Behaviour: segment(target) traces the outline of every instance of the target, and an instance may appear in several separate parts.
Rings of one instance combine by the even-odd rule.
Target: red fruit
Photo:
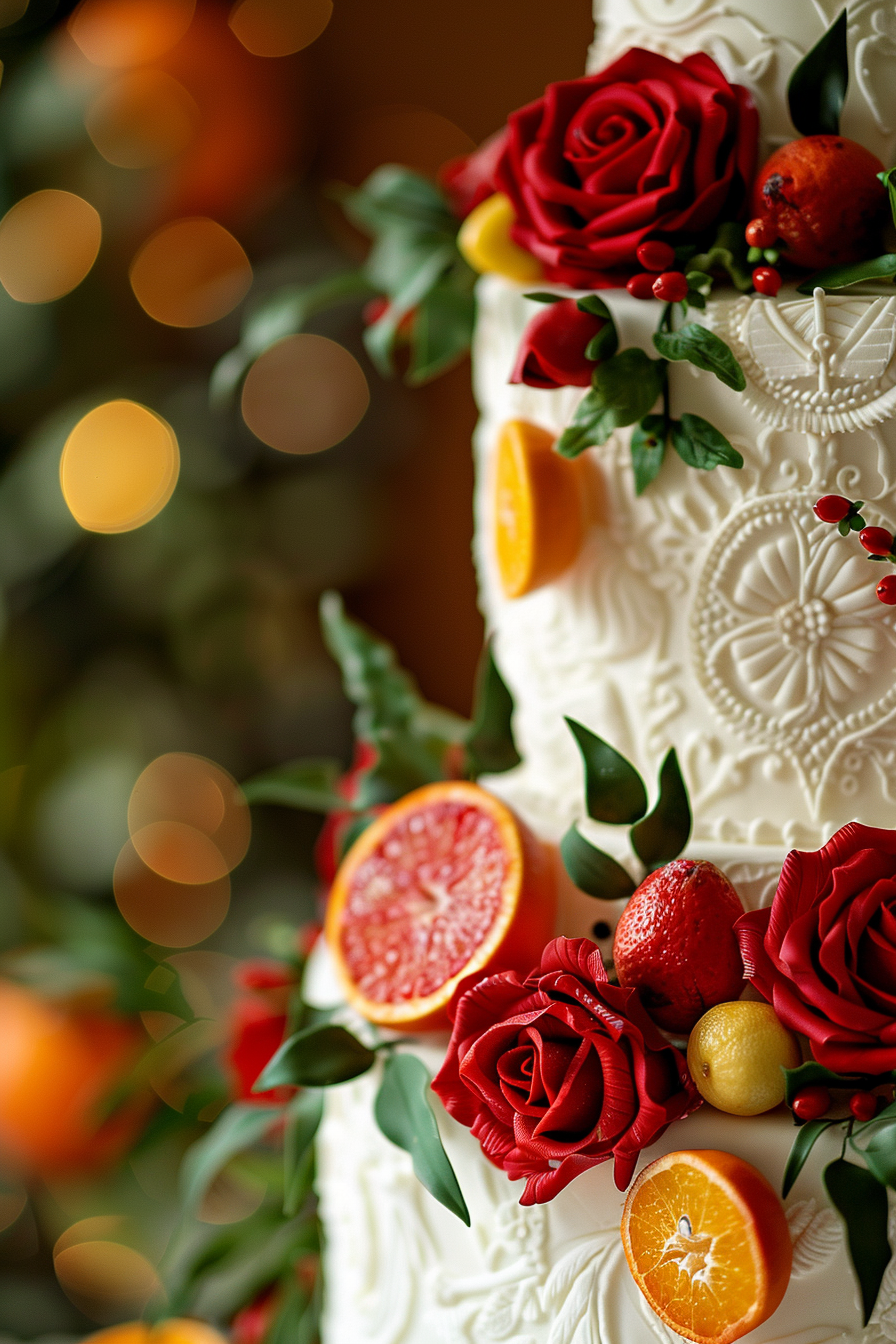
[[[750,221],[746,226],[745,235],[748,246],[763,249],[773,247],[778,238],[777,229],[770,219],[760,217]]]
[[[880,1098],[874,1094],[866,1091],[861,1091],[853,1094],[849,1100],[849,1108],[853,1115],[859,1122],[863,1123],[873,1119],[877,1112]]]
[[[887,574],[878,584],[876,590],[876,595],[881,602],[887,605],[896,605],[896,575],[892,574]]]
[[[775,268],[768,266],[756,268],[752,274],[752,279],[755,290],[759,293],[773,298],[780,290],[782,283],[781,275]]]
[[[274,1321],[280,1304],[281,1295],[276,1285],[265,1289],[249,1304],[236,1313],[231,1321],[230,1328],[231,1344],[262,1344],[264,1338]]]
[[[812,1085],[804,1088],[795,1096],[792,1105],[793,1112],[800,1119],[806,1121],[818,1119],[825,1115],[831,1106],[831,1099],[829,1091],[821,1085]]]
[[[892,534],[884,528],[872,526],[866,526],[859,533],[859,541],[866,551],[873,555],[887,556],[892,552],[894,543]]]
[[[646,241],[639,245],[636,251],[637,260],[647,271],[657,273],[668,271],[675,265],[675,253],[673,248],[667,243],[660,241]]]
[[[847,517],[851,508],[851,501],[843,497],[834,495],[827,495],[820,498],[813,507],[814,513],[820,521],[831,524],[838,523]]]
[[[787,260],[810,269],[854,262],[880,252],[880,232],[889,214],[886,190],[876,176],[884,168],[878,159],[862,146],[841,136],[819,135],[792,141],[773,153],[759,173],[754,188],[753,207],[774,229],[786,248]]]
[[[686,297],[689,287],[688,282],[684,274],[678,271],[667,271],[657,277],[652,287],[653,296],[664,302],[674,303],[682,300]]]
[[[366,327],[374,325],[388,310],[390,306],[389,300],[384,296],[377,296],[367,301],[362,310],[362,321]],[[397,329],[397,335],[408,336],[413,326],[414,311],[412,310],[404,314],[399,323]]]
[[[646,271],[631,277],[626,284],[627,291],[636,299],[647,300],[654,298],[653,287],[656,276]]]
[[[738,895],[724,874],[710,862],[679,858],[647,877],[631,898],[616,928],[613,955],[619,982],[625,987],[636,987],[648,1013],[662,1029],[678,1033],[688,1032],[708,1008],[740,997],[744,983],[743,965],[733,924],[744,912]]]

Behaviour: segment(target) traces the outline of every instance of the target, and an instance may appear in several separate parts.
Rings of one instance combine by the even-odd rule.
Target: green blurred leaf
[[[863,1324],[867,1325],[875,1304],[883,1275],[891,1258],[891,1249],[887,1238],[888,1204],[886,1189],[870,1172],[841,1158],[829,1164],[823,1172],[824,1186],[829,1198],[845,1222],[850,1258],[859,1283],[863,1305]]]
[[[736,391],[743,391],[746,385],[745,377],[737,360],[728,345],[715,333],[692,321],[675,332],[658,332],[654,334],[653,343],[660,354],[670,361],[688,361],[699,369],[713,373],[724,384]]]
[[[406,380],[413,386],[420,385],[436,377],[464,356],[470,348],[475,320],[475,301],[471,285],[463,289],[449,277],[442,277],[423,297],[416,308],[411,335],[411,363]]]
[[[566,428],[556,444],[556,451],[565,457],[576,457],[587,448],[605,443],[614,430],[638,421],[650,411],[662,392],[663,375],[661,362],[652,360],[641,350],[633,347],[619,352],[596,367],[592,376],[593,385],[576,408],[571,425]]]
[[[665,456],[667,435],[664,417],[659,415],[651,415],[643,418],[638,426],[633,430],[630,447],[634,472],[635,492],[639,497],[657,476]]]
[[[430,1075],[421,1061],[415,1055],[391,1053],[385,1062],[382,1081],[375,1100],[374,1113],[379,1128],[390,1141],[410,1154],[416,1176],[433,1196],[470,1227],[470,1216],[453,1168],[444,1150],[435,1117],[429,1102]]]
[[[845,4],[837,17],[825,33],[794,69],[788,83],[788,104],[792,122],[802,136],[811,136],[823,134],[839,135],[840,116],[846,96],[849,78],[849,60],[847,48],[847,8]]]
[[[281,1108],[239,1103],[234,1103],[221,1113],[208,1130],[187,1152],[181,1165],[180,1180],[183,1203],[188,1211],[195,1212],[212,1182],[234,1156],[250,1148],[262,1140],[281,1113]]]
[[[466,745],[471,775],[475,777],[483,773],[501,773],[519,765],[521,758],[516,748],[512,730],[513,698],[502,677],[494,658],[492,642],[488,641],[483,651],[477,670],[474,697],[473,720],[469,727]]]
[[[569,877],[580,890],[593,897],[606,900],[624,899],[632,894],[636,885],[624,868],[609,855],[589,843],[573,825],[567,830],[560,843],[560,854]]]
[[[366,232],[375,235],[398,228],[421,232],[442,232],[451,236],[456,234],[459,225],[439,188],[428,178],[401,165],[385,164],[374,170],[360,187],[354,190],[339,190],[337,194],[343,209],[352,222]]]
[[[682,852],[690,836],[692,819],[687,789],[680,770],[675,749],[671,748],[665,757],[659,773],[659,798],[653,811],[631,828],[630,839],[635,852],[647,868],[652,871],[675,858]]]
[[[782,1198],[786,1198],[796,1181],[818,1138],[837,1121],[819,1119],[806,1122],[797,1132],[784,1171],[782,1183]]]
[[[687,266],[688,272],[694,270],[707,274],[720,270],[725,271],[736,288],[745,293],[753,288],[752,277],[753,267],[747,261],[747,248],[743,224],[733,221],[725,221],[719,228],[714,243],[706,252],[693,256]]]
[[[314,1089],[305,1089],[288,1104],[286,1115],[286,1126],[284,1134],[284,1198],[283,1211],[286,1216],[292,1216],[299,1210],[310,1188],[313,1163],[313,1142],[323,1117],[324,1102],[322,1094]]]
[[[376,1057],[375,1052],[366,1046],[344,1027],[332,1024],[307,1027],[290,1036],[275,1053],[255,1083],[253,1090],[259,1092],[284,1085],[314,1088],[332,1085],[350,1080],[369,1070]]]
[[[647,810],[647,793],[640,775],[624,757],[601,738],[567,716],[565,721],[576,741],[584,763],[586,808],[589,816],[594,820],[616,825],[630,824],[642,818]]]
[[[675,450],[687,465],[704,470],[711,470],[720,465],[738,468],[743,466],[743,457],[717,429],[701,417],[690,413],[683,413],[680,422],[673,421],[671,428],[672,443]]]
[[[243,793],[250,804],[277,804],[325,814],[332,811],[350,809],[352,805],[338,793],[337,784],[345,770],[338,760],[326,758],[295,761],[255,776],[242,785]]]
[[[890,253],[855,263],[829,267],[818,272],[802,282],[798,287],[798,293],[811,295],[818,286],[826,291],[835,291],[866,280],[893,279],[896,275],[896,253]]]

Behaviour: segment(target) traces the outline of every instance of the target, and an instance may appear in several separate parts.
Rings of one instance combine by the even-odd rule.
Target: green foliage
[[[879,1084],[893,1079],[893,1074],[887,1073],[882,1075],[856,1074],[840,1074],[832,1071],[814,1061],[810,1060],[793,1069],[784,1069],[785,1085],[785,1103],[792,1107],[793,1101],[797,1094],[807,1086],[820,1085],[832,1090],[842,1090],[851,1092],[870,1089]]]
[[[183,1159],[180,1172],[181,1192],[184,1207],[188,1213],[195,1214],[207,1190],[215,1178],[234,1157],[259,1143],[269,1132],[280,1113],[280,1107],[235,1103],[224,1110],[203,1136],[192,1145]]]
[[[323,1095],[315,1089],[305,1088],[287,1105],[284,1138],[284,1188],[283,1211],[285,1216],[291,1217],[299,1211],[310,1189],[313,1164],[313,1142],[323,1116]]]
[[[630,824],[643,817],[647,809],[647,795],[643,782],[637,772],[625,758],[601,738],[567,716],[565,720],[577,743],[584,763],[586,808],[589,816],[594,820],[616,825]]]
[[[242,784],[244,795],[250,804],[279,804],[315,812],[326,813],[351,806],[338,792],[337,785],[343,770],[337,759],[305,759],[289,763],[258,775]]]
[[[703,274],[724,271],[734,286],[743,293],[752,290],[752,268],[747,259],[747,248],[743,224],[733,221],[726,221],[719,227],[715,241],[706,252],[693,256],[687,266],[688,279],[692,270]]]
[[[592,379],[593,385],[576,408],[571,425],[565,429],[557,443],[556,450],[563,456],[574,458],[587,448],[604,444],[615,429],[635,423],[651,410],[663,390],[663,371],[660,361],[651,360],[640,348],[632,347],[621,351],[595,368]]]
[[[795,1139],[785,1167],[782,1183],[782,1198],[786,1198],[796,1181],[818,1138],[836,1122],[822,1119],[818,1119],[804,1122]]]
[[[566,871],[576,887],[591,896],[606,900],[625,899],[633,893],[636,884],[628,873],[617,861],[583,838],[574,824],[566,832],[560,842],[560,852]]]
[[[736,468],[743,467],[743,458],[722,433],[702,417],[689,413],[684,413],[679,421],[671,422],[671,440],[674,449],[687,465],[704,470],[711,470],[720,465]]]
[[[630,837],[633,849],[649,872],[666,864],[682,852],[690,837],[692,818],[687,790],[681,774],[675,749],[671,747],[661,766],[659,774],[659,795],[654,810],[632,827]]]
[[[656,478],[664,460],[668,434],[664,417],[659,415],[650,415],[643,418],[638,426],[633,430],[630,447],[634,473],[635,492],[639,497]]]
[[[382,1081],[375,1100],[374,1113],[379,1128],[390,1141],[410,1154],[416,1176],[436,1199],[469,1226],[470,1216],[453,1168],[444,1150],[435,1117],[429,1102],[430,1076],[422,1062],[414,1055],[393,1053],[386,1058]]]
[[[828,267],[805,280],[798,286],[798,292],[810,296],[818,286],[826,291],[836,291],[857,283],[870,280],[892,280],[896,275],[896,253],[889,253],[873,258],[849,264]]]
[[[745,390],[746,381],[742,370],[733,353],[725,342],[713,332],[696,323],[689,323],[676,332],[658,331],[653,338],[655,347],[664,358],[673,361],[688,361],[698,368],[712,373],[727,386],[738,392]]]
[[[788,84],[788,102],[792,122],[801,135],[839,134],[840,118],[848,87],[849,73],[849,61],[847,47],[847,8],[845,4],[838,16],[825,33],[794,69]]]
[[[868,1171],[841,1158],[832,1162],[824,1169],[823,1179],[826,1192],[845,1224],[850,1257],[859,1283],[863,1305],[863,1324],[867,1324],[872,1313],[883,1276],[892,1255],[887,1236],[888,1202],[885,1187]]]
[[[377,1054],[345,1028],[336,1024],[324,1024],[305,1027],[290,1036],[276,1051],[255,1083],[252,1091],[261,1092],[280,1086],[323,1087],[348,1081],[368,1071],[373,1064]]]
[[[467,760],[470,773],[475,777],[482,773],[501,773],[515,767],[522,760],[516,748],[512,730],[513,700],[494,659],[492,645],[490,640],[485,646],[477,669],[473,717],[466,739]]]

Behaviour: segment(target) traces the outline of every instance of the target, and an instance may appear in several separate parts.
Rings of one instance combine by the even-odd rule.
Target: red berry
[[[752,274],[753,285],[757,292],[766,296],[775,297],[782,286],[782,279],[780,274],[773,266],[756,267]]]
[[[831,524],[838,523],[847,517],[851,508],[851,501],[844,497],[833,495],[827,495],[820,498],[813,507],[814,513],[820,521]]]
[[[385,313],[389,307],[389,300],[384,296],[378,296],[369,300],[364,306],[362,310],[362,321],[366,327],[373,326]]]
[[[854,1093],[849,1100],[849,1108],[855,1118],[863,1123],[873,1119],[877,1112],[880,1099],[874,1094],[866,1091]]]
[[[800,1119],[806,1121],[818,1119],[825,1115],[831,1104],[831,1099],[829,1091],[821,1085],[813,1085],[804,1088],[795,1096],[792,1105],[793,1112]]]
[[[652,286],[653,295],[661,301],[672,303],[681,301],[686,297],[689,287],[688,282],[684,274],[678,271],[667,271],[657,277]]]
[[[675,263],[675,251],[669,244],[659,241],[646,241],[638,246],[636,253],[637,260],[647,271],[658,273],[669,270]]]
[[[745,230],[745,235],[748,246],[763,249],[772,247],[777,240],[778,235],[776,226],[770,218],[757,217],[748,223]]]
[[[887,574],[878,584],[876,590],[876,595],[881,602],[887,605],[896,605],[896,575],[892,574]]]
[[[637,299],[647,300],[654,298],[653,289],[655,275],[645,272],[630,277],[626,286],[629,293]]]
[[[892,534],[884,528],[871,526],[866,526],[859,533],[859,541],[866,551],[873,555],[887,556],[893,551],[894,541]]]

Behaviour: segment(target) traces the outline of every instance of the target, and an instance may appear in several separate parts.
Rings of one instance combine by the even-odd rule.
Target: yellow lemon
[[[472,268],[481,273],[495,273],[522,283],[534,282],[543,279],[543,271],[540,263],[535,257],[512,240],[510,232],[515,216],[511,200],[502,193],[496,193],[484,201],[467,216],[458,233],[457,243],[462,254]]]
[[[500,430],[494,465],[494,544],[502,587],[507,598],[517,598],[556,579],[573,563],[583,542],[582,464],[559,456],[553,449],[554,438],[547,430],[525,420],[510,420]]]
[[[746,1116],[759,1114],[775,1107],[784,1100],[784,1079],[782,1068],[795,1068],[802,1062],[797,1038],[780,1021],[771,1006],[764,1002],[738,1001],[719,1004],[704,1014],[690,1034],[687,1055],[688,1065],[697,1088],[706,1101],[721,1111]]]

